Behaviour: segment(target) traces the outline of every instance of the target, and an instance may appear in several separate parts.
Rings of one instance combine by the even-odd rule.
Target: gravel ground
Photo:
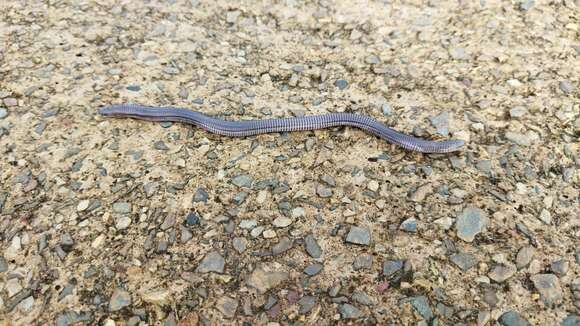
[[[580,126],[579,1],[316,1],[163,1],[13,1],[0,2],[0,314],[3,324],[196,325],[300,325],[317,324],[446,325],[580,325],[580,251],[579,146]],[[425,155],[405,151],[358,130],[347,128],[230,139],[184,125],[100,118],[95,110],[102,105],[127,102],[188,107],[228,119],[284,117],[346,111],[369,115],[396,129],[430,139],[464,138],[469,144],[461,154]]]

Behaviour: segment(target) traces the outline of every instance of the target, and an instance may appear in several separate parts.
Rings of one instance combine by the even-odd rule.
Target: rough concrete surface
[[[0,315],[3,325],[51,324],[146,325],[374,325],[578,325],[580,306],[579,92],[580,2],[571,0],[539,1],[232,1],[130,0],[42,1],[0,0]],[[263,119],[348,111],[371,116],[398,130],[428,139],[462,138],[469,143],[461,153],[428,156],[406,151],[357,129],[342,128],[231,139],[181,124],[102,118],[96,112],[102,105],[127,102],[185,107],[227,119]]]

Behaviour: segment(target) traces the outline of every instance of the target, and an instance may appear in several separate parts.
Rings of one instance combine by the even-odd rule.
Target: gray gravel
[[[131,297],[130,293],[122,289],[118,288],[116,288],[113,292],[110,299],[109,304],[109,310],[112,312],[118,311],[130,305],[131,303]]]
[[[474,207],[468,207],[464,209],[457,219],[456,226],[457,232],[457,236],[464,241],[468,242],[472,242],[475,238],[476,235],[480,233],[485,229],[489,222],[487,215],[484,211],[478,208]]]
[[[322,250],[320,246],[313,235],[309,233],[304,239],[305,249],[308,254],[312,257],[315,258],[320,258],[322,254]]]
[[[223,273],[225,268],[225,261],[223,257],[217,252],[214,251],[207,254],[202,260],[196,269],[196,272],[201,273],[207,273],[212,272],[219,273]]]
[[[14,324],[74,325],[79,324],[247,325],[308,324],[494,325],[501,324],[576,325],[580,298],[577,214],[580,118],[578,109],[580,66],[572,64],[579,54],[574,1],[460,2],[441,1],[417,4],[402,2],[284,2],[168,1],[162,2],[84,2],[76,7],[53,1],[45,8],[26,1],[2,1],[0,28],[2,73],[0,91],[0,249],[0,303],[3,318]],[[153,122],[101,117],[96,110],[107,104],[125,102],[189,108],[226,120],[299,117],[340,111],[369,116],[394,129],[431,140],[464,139],[468,143],[462,152],[426,155],[407,151],[353,127],[230,138],[177,122]]]
[[[369,245],[371,241],[371,236],[370,231],[366,228],[356,226],[352,226],[349,232],[346,237],[346,242],[354,244],[363,245]]]

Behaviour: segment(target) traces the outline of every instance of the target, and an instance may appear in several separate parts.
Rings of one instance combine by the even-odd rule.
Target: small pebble
[[[313,263],[315,264],[311,264],[305,268],[304,273],[310,276],[313,276],[317,274],[322,270],[323,266],[322,264],[318,263]]]
[[[538,217],[543,223],[547,225],[551,225],[552,220],[551,213],[546,209],[542,209]]]
[[[198,214],[192,211],[193,212],[189,212],[186,217],[185,222],[187,226],[191,226],[198,225],[200,222],[200,218]]]
[[[17,278],[13,278],[8,280],[7,280],[4,286],[9,299],[11,297],[12,297],[21,291],[23,288],[20,283],[20,282]]]
[[[70,251],[70,250],[74,244],[74,241],[72,237],[69,233],[66,233],[62,235],[61,239],[60,244],[66,251]]]
[[[379,183],[375,180],[371,180],[367,185],[367,189],[372,190],[370,191],[376,192],[379,188]]]
[[[411,303],[415,310],[423,317],[425,321],[430,321],[434,318],[433,312],[429,304],[427,297],[423,296],[417,296],[419,297],[414,297],[411,301]]]
[[[379,64],[380,62],[380,58],[378,56],[374,55],[370,55],[365,58],[365,62],[369,64]]]
[[[251,287],[256,289],[262,294],[266,292],[270,289],[275,287],[289,278],[289,274],[287,272],[279,271],[267,271],[261,266],[257,266],[254,270],[246,280],[246,284]]]
[[[492,164],[491,160],[481,160],[476,163],[476,168],[481,172],[487,175],[489,175],[491,172],[492,168]]]
[[[433,186],[429,183],[417,187],[414,191],[410,191],[408,196],[410,201],[417,202],[423,202],[427,196],[433,193]]]
[[[505,138],[509,141],[518,145],[527,147],[532,145],[531,144],[539,137],[533,132],[531,131],[526,134],[519,133],[513,132],[506,132],[505,134]]]
[[[487,226],[489,222],[489,219],[484,211],[476,207],[469,207],[465,208],[457,219],[456,226],[457,232],[457,236],[464,241],[469,242],[473,241],[476,235],[483,231]]]
[[[359,309],[352,305],[347,303],[345,303],[339,306],[339,312],[341,316],[342,319],[357,319],[363,317],[362,313]]]
[[[563,80],[559,82],[559,86],[560,90],[566,94],[572,93],[574,91],[574,87],[570,81],[566,80]]]
[[[320,258],[322,254],[322,250],[320,246],[317,241],[311,233],[304,238],[304,242],[306,251],[311,257],[316,258]]]
[[[429,119],[432,124],[436,129],[438,134],[445,136],[449,135],[450,114],[446,110],[438,115],[430,118]]]
[[[527,112],[528,112],[526,108],[522,106],[516,106],[509,111],[511,119],[512,118],[520,118],[527,114]]]
[[[123,230],[130,226],[130,225],[132,222],[131,218],[127,216],[123,216],[116,220],[115,228],[118,230]]]
[[[529,265],[535,254],[535,249],[531,246],[525,246],[520,249],[516,257],[516,268],[521,269]]]
[[[232,244],[234,248],[237,252],[241,254],[242,253],[246,250],[248,241],[245,238],[241,237],[236,237],[232,240]]]
[[[175,225],[175,215],[173,214],[167,215],[160,227],[162,231],[163,230],[165,231],[167,230]]]
[[[78,203],[77,207],[77,211],[80,212],[84,211],[89,207],[90,201],[90,200],[86,199],[88,200],[82,200]]]
[[[492,268],[492,269],[488,275],[489,278],[498,283],[501,283],[512,277],[516,272],[517,270],[515,266],[510,264],[499,264]]]
[[[451,48],[449,51],[449,53],[453,59],[458,60],[467,60],[469,59],[469,55],[467,53],[464,48],[454,47],[456,48]]]
[[[560,276],[563,276],[567,274],[569,267],[569,263],[568,261],[564,259],[559,259],[561,260],[554,261],[551,265],[551,271]]]
[[[8,114],[8,111],[6,109],[2,108],[0,108],[0,119],[4,119]]]
[[[510,310],[501,315],[498,321],[501,325],[506,326],[528,326],[530,325],[528,321],[523,318],[520,314],[514,311]]]
[[[206,273],[213,272],[221,274],[224,272],[225,266],[225,260],[218,252],[214,251],[209,253],[204,257],[199,265],[196,269],[196,272],[201,273]]]
[[[402,222],[401,226],[400,224],[400,229],[407,232],[417,232],[417,225],[418,223],[416,219],[414,218],[409,218]]]
[[[293,244],[292,240],[285,236],[284,236],[280,238],[279,242],[272,247],[272,254],[274,255],[278,255],[283,253],[287,251],[292,248]]]
[[[320,183],[317,187],[316,191],[319,196],[323,198],[327,198],[332,196],[333,193],[331,189],[321,184]]]
[[[126,202],[118,202],[113,204],[113,210],[115,213],[124,214],[131,213],[132,209],[130,204]]]
[[[561,322],[560,326],[579,326],[580,324],[580,315],[576,315],[570,314]]]
[[[357,290],[354,290],[351,298],[358,303],[362,304],[363,305],[369,306],[373,305],[373,303],[370,297],[364,292],[360,290],[356,289]]]
[[[259,226],[254,228],[250,231],[250,235],[254,238],[257,238],[259,236],[264,232],[265,228],[261,226]],[[275,233],[273,237],[277,236],[275,235]]]
[[[296,219],[305,216],[305,212],[304,208],[300,207],[295,207],[297,208],[292,209],[291,214],[292,218]]]
[[[393,275],[399,271],[403,269],[404,261],[400,260],[388,260],[383,263],[383,267],[382,272],[383,270],[383,275],[387,278],[391,277]]]
[[[536,288],[540,294],[540,299],[544,302],[546,306],[552,306],[561,303],[563,299],[562,289],[560,285],[559,280],[554,274],[536,274],[530,278]]]
[[[198,188],[195,193],[193,198],[193,202],[207,202],[209,196],[207,192],[204,188]]]
[[[277,237],[277,233],[273,230],[271,229],[267,229],[269,230],[265,230],[262,234],[265,239],[271,239]]]
[[[304,296],[298,301],[299,309],[298,313],[302,315],[307,313],[311,311],[314,307],[316,305],[317,301],[316,297],[312,296]]]
[[[292,220],[291,219],[284,216],[278,216],[272,223],[273,225],[279,228],[283,228],[288,226],[292,224]]]
[[[346,80],[342,79],[338,79],[337,81],[336,79],[335,85],[338,89],[343,90],[347,88],[348,86],[348,82]]]
[[[451,261],[464,272],[468,271],[470,269],[478,263],[478,261],[474,255],[467,253],[459,253],[452,255],[450,258]]]
[[[232,183],[237,186],[241,188],[243,187],[246,188],[250,188],[252,184],[253,180],[254,179],[250,176],[246,174],[242,174],[237,176],[232,179]]]
[[[366,254],[360,254],[362,255],[357,255],[353,263],[353,269],[356,271],[365,269],[369,269],[372,267],[373,257],[372,255]]]
[[[381,110],[383,115],[388,116],[392,115],[393,113],[393,111],[391,107],[388,103],[383,103],[381,106]]]
[[[370,231],[366,228],[356,226],[352,226],[346,238],[346,242],[355,244],[364,245],[369,245],[371,240],[371,235]]]
[[[131,298],[130,293],[120,288],[116,288],[113,293],[110,299],[109,304],[109,310],[112,312],[118,311],[131,304]]]
[[[499,302],[499,299],[497,295],[494,291],[494,290],[490,288],[486,288],[484,291],[484,295],[483,298],[484,302],[488,304],[491,308],[496,307]]]
[[[254,229],[257,225],[257,221],[255,220],[249,220],[245,219],[240,221],[239,227],[243,229]]]
[[[18,100],[14,98],[5,98],[3,101],[5,106],[8,107],[13,107],[18,105]]]
[[[224,316],[225,317],[230,319],[235,317],[235,316],[239,303],[237,300],[233,299],[228,296],[224,296],[219,299],[218,299],[216,303],[216,307]]]

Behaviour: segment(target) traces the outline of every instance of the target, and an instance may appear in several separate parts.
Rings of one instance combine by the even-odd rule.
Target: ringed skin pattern
[[[134,104],[117,104],[100,108],[99,113],[104,116],[111,117],[131,118],[150,121],[163,122],[180,122],[194,125],[212,133],[232,137],[243,137],[266,133],[300,131],[320,129],[342,126],[349,126],[358,128],[370,133],[408,150],[426,153],[447,153],[461,150],[466,143],[462,140],[430,141],[408,135],[394,130],[375,120],[370,117],[351,113],[334,113],[302,117],[258,120],[231,121],[214,118],[199,112],[182,108],[146,106]]]

